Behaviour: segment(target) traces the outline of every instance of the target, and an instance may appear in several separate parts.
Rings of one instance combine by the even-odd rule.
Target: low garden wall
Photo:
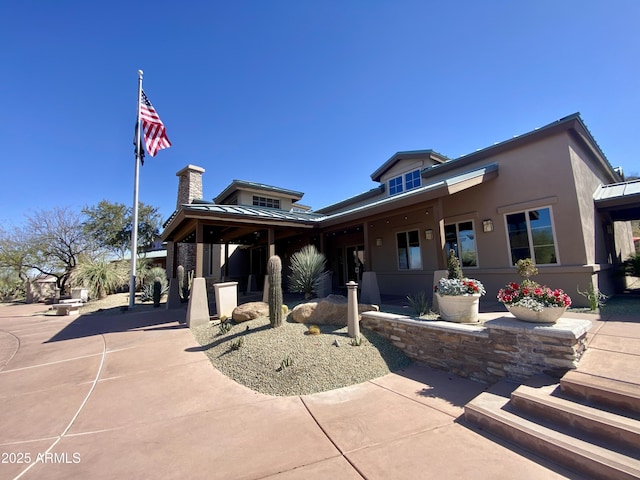
[[[523,322],[508,316],[493,318],[481,324],[460,324],[441,321],[423,321],[404,316],[378,312],[366,312],[361,314],[360,326],[374,331],[390,340],[413,360],[464,377],[485,383],[492,383],[504,379],[523,381],[531,375],[543,373],[558,377],[575,368],[586,348],[586,334],[592,323],[587,320],[562,318],[554,324],[545,325]]]

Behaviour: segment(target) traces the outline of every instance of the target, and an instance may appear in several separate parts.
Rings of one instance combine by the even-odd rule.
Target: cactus
[[[281,274],[282,268],[281,258],[276,255],[269,258],[267,265],[267,271],[269,282],[268,300],[269,308],[269,318],[272,327],[278,327],[282,325],[283,311],[282,278]]]
[[[178,284],[180,288],[180,290],[181,302],[185,303],[185,300],[183,292],[182,287],[184,283],[184,267],[181,265],[179,265],[176,272]]]
[[[193,271],[190,271],[185,277],[185,270],[183,266],[179,265],[176,272],[177,276],[178,285],[180,286],[181,298],[181,302],[184,303],[188,302],[190,291],[191,286],[193,278]]]
[[[448,258],[447,262],[448,268],[448,279],[462,279],[464,278],[460,262],[453,249],[450,249]]]
[[[153,284],[153,299],[154,307],[159,307],[160,305],[160,301],[162,293],[162,282],[160,277],[155,277]]]

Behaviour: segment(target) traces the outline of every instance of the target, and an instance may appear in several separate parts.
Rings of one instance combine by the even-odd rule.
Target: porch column
[[[224,270],[224,280],[227,281],[229,277],[229,243],[225,241],[224,248],[225,261]]]
[[[364,247],[365,265],[368,271],[373,271],[373,267],[372,256],[370,247],[369,234],[369,224],[366,222],[364,222],[363,225]]]
[[[275,231],[273,228],[269,228],[268,231],[268,255],[269,259],[272,256],[276,255],[275,244]]]
[[[196,251],[195,274],[195,278],[203,277],[204,248],[204,228],[200,221],[196,221]]]
[[[167,250],[166,265],[167,277],[169,280],[176,277],[177,264],[176,243],[172,241],[167,241]]]
[[[437,259],[438,270],[442,270],[447,268],[447,258],[448,252],[445,252],[445,246],[446,242],[445,235],[445,225],[443,213],[442,198],[439,197],[434,208],[434,212],[435,220],[438,222],[435,234],[436,238],[435,239],[439,248]]]

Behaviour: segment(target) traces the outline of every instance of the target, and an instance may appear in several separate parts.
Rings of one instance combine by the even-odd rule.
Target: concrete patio
[[[184,310],[163,310],[68,317],[43,316],[44,305],[0,306],[0,400],[2,404],[0,438],[0,478],[31,479],[173,478],[208,479],[408,479],[433,478],[498,479],[581,478],[577,475],[464,423],[463,406],[489,387],[417,365],[364,383],[337,390],[298,397],[273,397],[256,393],[232,381],[214,369],[188,329],[177,322],[185,316]],[[578,369],[623,380],[640,388],[640,318],[601,318],[588,314],[594,324],[590,333],[590,346]]]

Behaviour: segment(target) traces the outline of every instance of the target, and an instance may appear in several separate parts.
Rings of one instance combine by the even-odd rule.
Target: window
[[[253,205],[256,206],[260,206],[274,208],[280,208],[280,200],[266,197],[254,196],[253,197]]]
[[[407,191],[414,188],[420,187],[421,183],[421,178],[419,170],[413,170],[415,171],[405,174],[405,185]]]
[[[476,246],[475,239],[475,234],[472,221],[466,221],[448,225],[445,225],[445,245],[447,254],[452,249],[460,260],[462,267],[478,267]]]
[[[389,195],[393,195],[401,193],[406,190],[417,188],[421,186],[421,178],[420,171],[421,170],[417,169],[413,171],[393,178],[389,180]]]
[[[520,259],[530,258],[537,264],[541,265],[558,263],[550,208],[540,208],[506,215],[507,226],[510,248],[511,261],[513,265]]]
[[[414,231],[402,232],[397,233],[397,241],[398,265],[400,270],[417,269],[421,269],[422,267],[419,234],[419,230],[412,230]]]
[[[402,176],[398,176],[389,180],[389,195],[393,195],[404,192],[403,191],[403,187]]]

